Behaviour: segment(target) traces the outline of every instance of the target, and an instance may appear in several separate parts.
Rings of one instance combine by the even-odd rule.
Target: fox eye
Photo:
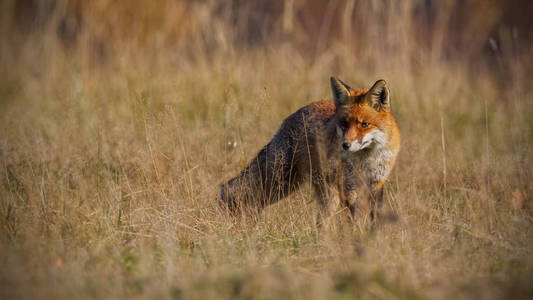
[[[340,126],[343,128],[347,128],[349,126],[348,121],[344,120],[340,121]]]
[[[364,128],[368,127],[370,124],[367,122],[361,122],[361,127]]]

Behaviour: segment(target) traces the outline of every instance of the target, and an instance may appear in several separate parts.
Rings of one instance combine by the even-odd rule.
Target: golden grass
[[[531,297],[533,276],[533,212],[528,197],[533,194],[531,165],[533,132],[533,108],[528,73],[519,67],[528,63],[530,58],[499,53],[500,60],[513,79],[503,85],[490,74],[490,67],[482,63],[474,71],[465,64],[446,60],[431,51],[408,43],[413,34],[403,20],[388,28],[388,42],[398,47],[396,52],[381,48],[376,40],[355,57],[353,47],[334,42],[313,53],[282,41],[265,46],[240,46],[232,42],[232,26],[214,18],[208,4],[191,9],[191,33],[220,35],[211,46],[189,40],[171,48],[156,36],[154,48],[142,47],[131,41],[110,40],[105,60],[91,42],[93,31],[82,33],[75,48],[65,47],[51,28],[37,33],[3,38],[18,47],[2,45],[0,88],[0,294],[2,298],[293,298],[314,299],[337,298],[510,298]],[[370,233],[366,213],[351,226],[344,211],[338,214],[332,232],[316,232],[314,202],[308,187],[265,210],[257,224],[227,216],[217,210],[215,200],[219,184],[237,174],[272,136],[286,116],[311,101],[330,98],[328,76],[336,75],[356,87],[366,87],[379,78],[386,78],[391,87],[393,109],[402,130],[403,142],[399,160],[386,187],[386,208],[399,216],[398,222],[387,223]],[[204,8],[220,32],[211,34],[205,22]],[[393,41],[391,32],[402,35]]]

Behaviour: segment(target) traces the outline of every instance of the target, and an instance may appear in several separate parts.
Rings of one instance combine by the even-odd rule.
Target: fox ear
[[[334,102],[336,106],[340,106],[348,104],[348,99],[351,94],[350,93],[351,87],[350,87],[340,80],[334,77],[330,77],[331,86],[333,97]]]
[[[374,109],[378,110],[386,110],[386,111],[390,109],[390,93],[385,80],[380,79],[371,87],[367,93],[366,97],[369,102]]]

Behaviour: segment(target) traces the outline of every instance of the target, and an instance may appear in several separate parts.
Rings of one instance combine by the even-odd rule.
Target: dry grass
[[[134,37],[112,32],[107,40],[102,36],[116,17],[86,13],[84,27],[74,42],[64,42],[53,28],[61,22],[61,8],[35,32],[19,34],[4,17],[1,51],[0,104],[0,297],[5,298],[294,298],[313,299],[336,298],[512,298],[533,296],[533,239],[532,172],[533,108],[529,69],[531,57],[503,49],[473,69],[463,60],[443,59],[446,28],[437,25],[448,17],[439,14],[428,49],[416,44],[418,34],[409,17],[417,1],[405,1],[400,10],[376,7],[373,13],[389,20],[386,26],[369,18],[362,23],[367,28],[378,27],[383,38],[366,37],[365,46],[343,43],[343,35],[312,50],[293,45],[290,41],[306,42],[288,16],[278,32],[296,31],[288,42],[283,38],[267,44],[241,45],[237,31],[211,3],[184,3],[168,8],[152,8],[170,19],[187,12],[185,29],[172,31],[177,22],[164,22],[150,29],[133,27]],[[339,213],[331,233],[317,232],[314,221],[316,209],[308,187],[264,211],[256,225],[221,214],[214,203],[219,184],[235,175],[273,135],[283,119],[298,108],[314,100],[330,98],[328,76],[336,75],[356,87],[366,87],[381,77],[391,84],[393,110],[402,130],[403,142],[399,160],[386,188],[386,207],[399,215],[398,222],[385,224],[371,234],[363,213],[354,226],[346,222],[345,212]],[[506,80],[490,75],[494,65],[506,71]],[[141,10],[150,25],[151,10]],[[15,2],[5,1],[4,9]],[[3,16],[12,17],[6,8]]]

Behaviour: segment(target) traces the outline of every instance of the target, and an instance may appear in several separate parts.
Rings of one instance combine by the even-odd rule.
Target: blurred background
[[[121,2],[104,0],[89,1],[34,0],[2,1],[2,63],[28,58],[24,55],[47,55],[61,53],[65,55],[80,53],[85,63],[91,66],[104,65],[121,58],[142,56],[144,60],[167,60],[178,64],[182,61],[219,53],[224,56],[259,48],[267,51],[286,46],[293,48],[310,63],[325,59],[335,60],[340,52],[346,54],[359,65],[372,68],[399,67],[410,74],[415,74],[423,66],[441,61],[450,64],[461,64],[476,73],[486,72],[500,82],[515,82],[517,76],[527,78],[531,76],[533,29],[531,18],[533,4],[527,0],[505,1],[492,0],[446,1],[419,0],[399,1],[342,0],[328,1],[281,0],[269,1],[140,1]]]

